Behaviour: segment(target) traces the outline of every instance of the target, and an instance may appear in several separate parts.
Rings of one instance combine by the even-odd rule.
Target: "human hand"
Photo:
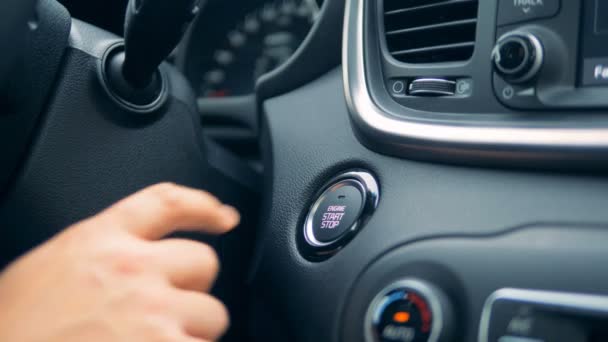
[[[75,224],[49,241],[17,260],[0,275],[0,340],[25,342],[118,341],[168,341],[177,342],[214,341],[223,334],[228,325],[228,314],[223,304],[207,293],[215,280],[219,266],[218,259],[212,248],[205,244],[183,239],[159,239],[178,230],[198,231],[215,234],[225,233],[237,225],[240,218],[235,209],[223,205],[214,197],[206,193],[171,184],[158,184],[145,189],[121,201],[95,216]]]

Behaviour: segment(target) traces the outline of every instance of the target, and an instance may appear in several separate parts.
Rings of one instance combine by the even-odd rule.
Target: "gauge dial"
[[[238,96],[253,93],[256,80],[262,75],[274,69],[286,61],[297,49],[308,33],[319,11],[320,1],[316,0],[276,0],[272,1],[264,1],[260,6],[241,17],[236,25],[227,31],[219,41],[217,48],[209,50],[208,55],[201,59],[203,63],[199,95],[203,97],[215,97]]]

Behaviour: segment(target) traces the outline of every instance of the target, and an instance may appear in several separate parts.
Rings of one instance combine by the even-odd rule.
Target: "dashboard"
[[[607,148],[604,66],[605,16],[603,1],[418,0],[350,0],[345,2],[341,65],[295,90],[263,101],[265,131],[271,144],[265,152],[269,187],[252,274],[255,313],[254,330],[263,339],[268,336],[264,322],[280,322],[282,340],[313,341],[478,341],[483,342],[606,341],[607,274],[598,261],[607,257],[605,250],[607,218],[602,208],[608,200],[605,172]],[[312,39],[330,39],[317,34]]]
[[[246,1],[238,6],[227,5],[225,1],[208,1],[203,3],[201,14],[194,25],[186,48],[184,61],[186,74],[201,98],[218,98],[249,95],[253,94],[257,79],[285,62],[302,43],[319,13],[322,2],[318,0],[284,0],[262,1]]]
[[[264,0],[242,1],[232,6],[223,1],[209,0],[201,3],[201,11],[176,54],[176,63],[186,76],[197,94],[197,104],[208,129],[208,136],[242,157],[255,163],[259,160],[259,150],[256,143],[259,132],[259,127],[256,100],[256,86],[259,79],[285,63],[299,48],[317,19],[323,6],[323,0]]]
[[[230,341],[469,342],[593,342],[608,341],[608,273],[606,269],[608,232],[608,49],[608,8],[604,0],[253,0],[235,2],[207,0],[172,60],[191,86],[200,118],[200,133],[236,153],[222,160],[227,179],[240,178],[231,168],[237,161],[256,166],[252,187],[261,197],[242,197],[240,190],[232,193],[257,214],[239,248],[222,251],[245,264],[232,284],[239,296],[230,306],[240,333]],[[137,142],[156,142],[147,160],[131,155],[103,165],[129,165],[130,160],[147,162],[168,156],[179,158],[158,168],[197,177],[206,173],[202,166],[184,168],[198,152],[183,153],[181,124],[144,135]],[[63,177],[61,172],[49,174],[41,166],[29,175],[35,184]],[[205,162],[218,163],[218,148],[206,143]],[[71,179],[80,179],[77,171],[90,166],[86,159],[69,168]],[[104,117],[94,124],[81,123],[88,128],[107,125]],[[97,175],[111,185],[113,171]],[[77,139],[55,134],[67,146]],[[216,183],[204,185],[214,192],[224,187]],[[43,150],[41,161],[55,151]],[[29,197],[12,203],[28,203]],[[125,131],[141,128],[131,124]]]
[[[579,68],[584,62],[586,50],[579,50],[582,43],[605,38],[599,20],[590,31],[586,18],[600,18],[603,10],[593,1],[555,1],[534,6],[525,2],[492,1],[434,2],[427,6],[409,2],[385,10],[366,1],[352,1],[348,20],[350,24],[346,42],[350,57],[348,61],[348,93],[349,106],[356,116],[357,127],[363,136],[381,134],[385,138],[368,141],[385,152],[412,156],[418,149],[395,149],[396,145],[412,142],[422,149],[432,146],[437,150],[449,151],[458,145],[459,163],[469,151],[471,159],[479,159],[481,151],[487,151],[484,163],[496,156],[495,162],[518,163],[500,153],[517,154],[524,164],[537,166],[539,160],[550,163],[547,153],[534,157],[535,151],[549,151],[561,161],[568,154],[582,166],[580,146],[588,151],[601,149],[605,135],[605,116],[601,115],[606,88],[601,86],[601,79],[591,84],[579,83],[580,78],[593,77],[593,70]],[[420,21],[406,21],[409,15],[417,15]],[[471,91],[457,92],[458,84]],[[429,38],[421,40],[409,40],[412,36]],[[598,158],[590,158],[589,163],[599,162]],[[425,155],[438,157],[441,153],[430,153]],[[446,85],[452,90],[440,93]],[[596,58],[594,66],[602,66]],[[593,128],[583,124],[594,122]]]
[[[185,52],[185,66],[186,74],[201,98],[216,98],[251,95],[254,91],[257,79],[285,62],[300,45],[308,33],[319,12],[322,2],[317,0],[261,1],[246,1],[238,6],[228,6],[225,1],[207,1],[202,6],[202,12],[194,25]]]

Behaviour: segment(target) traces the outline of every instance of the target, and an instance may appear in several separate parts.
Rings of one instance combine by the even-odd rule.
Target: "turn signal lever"
[[[147,113],[161,106],[166,89],[159,67],[179,42],[186,30],[189,24],[199,11],[198,0],[130,0],[127,6],[125,22],[125,40],[124,47],[120,44],[109,49],[104,60],[102,72],[104,85],[110,94],[117,102],[133,111],[141,113]]]

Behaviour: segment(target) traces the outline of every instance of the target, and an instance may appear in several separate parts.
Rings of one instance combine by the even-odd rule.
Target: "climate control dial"
[[[426,281],[417,279],[405,279],[392,284],[379,293],[370,306],[367,315],[367,322],[366,341],[371,342],[434,342],[449,341],[452,334],[452,306],[444,292],[438,287]]]

